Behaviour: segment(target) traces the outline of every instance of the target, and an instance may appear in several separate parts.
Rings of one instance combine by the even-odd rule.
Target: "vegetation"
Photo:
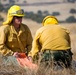
[[[59,16],[61,14],[58,12],[54,12],[51,14],[48,13],[48,11],[45,11],[43,12],[39,10],[37,13],[37,14],[32,13],[34,12],[25,12],[26,15],[25,18],[32,19],[32,20],[37,22],[40,23],[41,23],[44,17],[48,15]],[[61,23],[66,23],[64,22],[69,23],[73,23],[74,22],[75,23],[76,22],[76,18],[73,16],[69,16],[68,19],[67,17],[65,21],[58,21]],[[71,10],[70,13],[74,14],[76,12],[73,10]]]
[[[32,20],[37,22],[40,23],[41,23],[44,17],[39,11],[37,14],[35,14],[32,12],[25,12],[26,15],[25,18],[32,19]]]
[[[52,15],[55,16],[59,16],[61,14],[58,12],[53,12]]]
[[[75,14],[76,14],[76,9],[72,9],[71,8],[70,13]]]
[[[0,15],[0,21],[4,21],[3,17]]]
[[[68,68],[68,69],[64,68],[63,69],[58,67],[57,69],[53,69],[55,67],[52,65],[50,67],[48,66],[45,68],[44,65],[38,67],[39,68],[34,70],[33,69],[28,69],[27,67],[26,68],[23,68],[23,67],[19,66],[18,62],[17,64],[14,64],[15,63],[15,61],[13,63],[11,62],[12,60],[8,59],[5,57],[0,56],[0,75],[75,75],[76,74],[76,71],[74,69],[70,69]],[[6,60],[6,63],[4,62]],[[13,59],[14,60],[14,59]],[[8,61],[9,60],[9,61]],[[16,62],[17,62],[17,61]]]
[[[52,12],[54,13],[50,13],[47,11],[43,11],[43,12],[40,10],[39,9],[37,13],[29,12],[25,12],[25,16],[26,14],[25,18],[32,19],[32,20],[37,22],[40,23],[41,23],[44,17],[48,15],[59,16],[61,15],[60,12],[56,11]],[[75,19],[74,14],[76,14],[76,10],[74,9],[72,9],[68,12],[70,13],[74,16],[69,16],[69,17],[65,19],[67,20],[62,21],[58,21],[61,23],[65,23],[65,22],[69,23],[73,23],[74,22],[75,24],[76,20],[76,17]],[[11,5],[12,5],[16,2],[11,2],[13,3],[10,2],[9,6],[5,7],[3,7],[3,6],[0,2],[0,12],[3,12],[1,11],[6,12],[7,12],[7,11]],[[0,16],[0,21],[3,21],[3,19],[1,15]],[[11,1],[12,0],[10,0],[10,1]],[[68,2],[69,2],[69,1],[68,0]]]
[[[25,12],[26,15],[25,18],[29,18],[39,23],[41,23],[44,17],[48,15],[49,15],[57,16],[61,14],[58,12],[54,12],[51,14],[48,13],[50,12],[46,11],[43,12],[39,10],[37,13],[37,14],[32,13],[34,12]]]
[[[2,4],[0,2],[0,12],[2,12],[4,8]],[[4,20],[0,14],[0,21],[3,21]]]
[[[71,23],[73,23],[74,22],[75,24],[76,20],[74,16],[70,16],[70,17],[66,19],[66,22]]]
[[[4,8],[2,4],[0,2],[0,12],[3,11]]]
[[[69,2],[74,3],[76,0],[66,0]]]

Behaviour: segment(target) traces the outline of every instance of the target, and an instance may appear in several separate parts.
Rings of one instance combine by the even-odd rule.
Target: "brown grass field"
[[[76,23],[63,23],[65,24],[61,23],[63,24],[59,24],[62,25],[67,28],[70,32],[71,41],[71,45],[72,49],[71,49],[73,53],[73,63],[72,63],[73,65],[73,69],[65,69],[67,68],[56,70],[56,71],[52,68],[50,67],[47,71],[47,66],[46,68],[42,67],[41,67],[37,70],[31,70],[25,69],[17,65],[15,65],[11,63],[8,65],[4,64],[3,59],[4,58],[0,57],[0,75],[76,75]],[[47,5],[43,6],[30,6],[22,7],[26,10],[24,11],[28,10],[26,11],[30,11],[34,10],[32,11],[37,12],[39,10],[45,11],[46,9],[50,12],[56,11],[60,11],[61,13],[61,15],[56,17],[60,20],[62,19],[63,20],[67,17],[72,15],[74,14],[70,14],[68,13],[71,8],[75,8],[76,10],[76,3],[72,4],[74,3],[69,3],[67,4],[63,4],[57,5],[59,4],[55,5],[49,5],[45,6]],[[34,37],[37,29],[38,29],[43,25],[41,24],[40,24],[29,19],[23,19],[23,23],[25,23],[30,29],[33,37]],[[6,14],[0,12],[0,15],[5,18],[3,19],[6,20]],[[2,25],[2,22],[0,22],[0,25]],[[76,17],[76,14],[73,15]],[[48,9],[46,8],[50,8],[50,10]],[[31,2],[33,1],[31,0],[30,0]],[[36,0],[32,0],[34,1]],[[54,10],[53,8],[54,6]],[[29,0],[28,1],[29,3]]]
[[[71,42],[72,49],[71,49],[73,53],[73,59],[75,62],[75,63],[72,64],[74,64],[74,68],[72,69],[68,69],[64,68],[63,70],[59,70],[55,71],[51,68],[49,68],[49,70],[46,69],[48,68],[41,67],[37,70],[32,71],[34,70],[28,70],[23,68],[19,66],[13,65],[14,64],[7,65],[3,64],[3,60],[4,59],[0,58],[0,75],[76,75],[76,42],[75,38],[76,40],[76,27],[75,23],[67,23],[69,24],[65,23],[67,24],[60,24],[67,28],[70,32]],[[31,31],[33,38],[35,36],[36,30],[40,28],[41,26],[41,24],[39,24],[31,20],[27,19],[23,19],[23,23],[27,24]]]

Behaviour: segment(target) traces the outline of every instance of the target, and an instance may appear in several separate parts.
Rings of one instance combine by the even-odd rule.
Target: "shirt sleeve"
[[[38,32],[37,31],[32,44],[32,49],[29,53],[28,56],[31,56],[33,58],[39,51],[40,47],[39,43],[40,33]]]
[[[31,50],[32,46],[32,42],[33,40],[31,32],[29,28],[28,27],[27,39],[27,44],[26,49],[27,47],[27,53]]]
[[[71,47],[71,40],[70,35],[70,31],[66,29],[66,30],[68,37],[67,36],[68,40],[68,41]]]
[[[1,26],[0,31],[0,54],[4,55],[4,56],[8,55],[12,55],[13,53],[6,45],[6,37],[7,35],[6,34],[7,32],[4,27],[2,28]]]

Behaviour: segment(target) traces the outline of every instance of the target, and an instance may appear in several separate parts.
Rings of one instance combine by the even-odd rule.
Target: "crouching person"
[[[30,60],[33,59],[35,60],[35,56],[40,62],[40,64],[43,63],[41,64],[45,63],[45,65],[50,65],[49,63],[53,62],[52,61],[57,63],[57,64],[61,66],[60,63],[64,63],[62,64],[67,68],[69,68],[71,65],[72,59],[71,44],[69,33],[69,31],[62,26],[60,25],[58,25],[58,21],[56,17],[52,16],[46,16],[43,20],[42,25],[43,23],[43,27],[42,27],[39,29],[38,29],[34,38],[32,46],[32,50],[30,51],[28,55]]]

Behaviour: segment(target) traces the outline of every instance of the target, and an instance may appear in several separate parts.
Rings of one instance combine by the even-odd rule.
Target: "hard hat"
[[[43,20],[42,22],[43,26],[50,24],[58,24],[58,21],[56,17],[52,16],[46,16]]]
[[[7,18],[7,19],[4,23],[3,21],[3,25],[7,25],[10,24],[14,16],[18,16],[23,17],[24,15],[24,10],[20,8],[21,7],[17,5],[13,5],[13,7],[12,5],[8,11]]]
[[[14,6],[10,7],[9,12],[8,10],[9,16],[22,16],[23,18],[24,14],[24,10],[19,7],[21,6],[16,5],[12,5]]]

